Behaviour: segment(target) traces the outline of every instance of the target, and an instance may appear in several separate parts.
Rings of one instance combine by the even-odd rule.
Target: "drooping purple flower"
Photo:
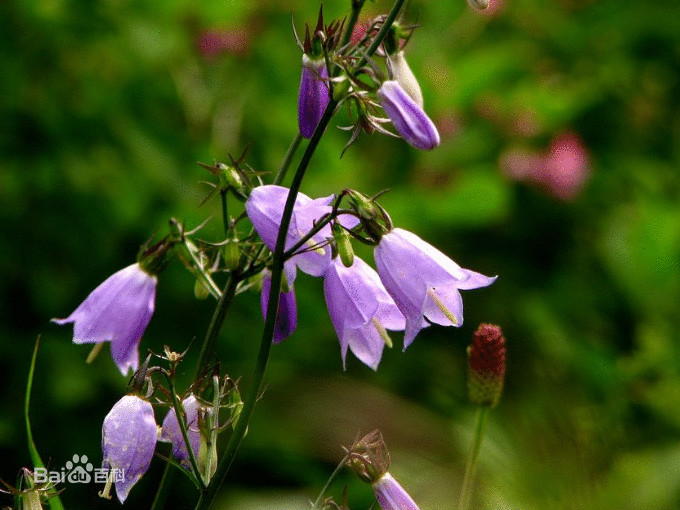
[[[191,470],[191,466],[187,449],[181,431],[174,408],[170,408],[163,422],[160,440],[172,443],[173,455],[186,469]],[[186,414],[186,421],[187,433],[191,447],[195,457],[197,458],[199,453],[201,438],[198,421],[198,411],[201,406],[193,394],[191,394],[182,401],[182,406]]]
[[[360,258],[355,257],[352,266],[346,268],[338,257],[332,260],[324,276],[324,293],[332,323],[340,341],[342,361],[344,367],[348,348],[364,363],[375,370],[379,364],[385,344],[390,341],[385,330],[403,330],[405,326],[404,317],[381,283],[377,273]]]
[[[298,121],[300,133],[306,138],[311,138],[329,102],[329,89],[327,84],[328,74],[324,59],[313,59],[304,54],[302,55],[302,72],[299,92],[298,105]]]
[[[126,395],[118,401],[104,419],[102,434],[103,466],[109,469],[109,475],[105,489],[99,494],[103,497],[110,498],[109,491],[114,478],[121,480],[115,482],[118,499],[123,503],[127,497],[130,490],[148,469],[155,449],[157,434],[157,427],[154,417],[153,409],[150,403],[135,395]]]
[[[381,478],[372,484],[378,502],[383,510],[419,510],[419,508],[410,496],[403,488],[389,473],[385,473]]]
[[[136,372],[139,362],[138,345],[154,311],[157,277],[142,270],[139,264],[135,263],[113,274],[89,294],[70,316],[64,319],[51,319],[58,324],[74,323],[74,333],[73,340],[74,344],[111,342],[111,353],[114,361],[123,375],[127,375],[130,369]]]
[[[419,331],[430,322],[446,326],[461,326],[463,322],[463,303],[459,290],[469,290],[491,285],[496,279],[462,268],[444,254],[412,233],[398,228],[384,235],[374,251],[374,255],[378,274],[387,291],[394,300],[406,319],[406,326],[404,340],[404,350],[411,343]]]
[[[423,110],[396,80],[386,80],[376,93],[381,106],[392,122],[396,130],[405,141],[414,147],[423,150],[430,150],[440,145],[440,135],[435,125]]]
[[[297,322],[297,313],[296,300],[293,285],[296,274],[295,266],[287,265],[284,267],[286,282],[289,292],[280,292],[279,303],[275,324],[273,342],[277,344],[291,335],[296,328]],[[266,317],[271,287],[271,272],[265,268],[263,275],[261,297],[261,304],[263,317]]]
[[[274,251],[283,212],[289,189],[275,185],[266,185],[254,188],[246,202],[246,211],[258,234],[270,250]],[[313,200],[300,192],[296,199],[285,245],[286,250],[294,245],[313,228],[316,221],[331,211],[331,202],[335,199],[333,195]],[[289,263],[296,265],[301,271],[312,276],[322,276],[330,261],[331,255],[329,247],[325,246],[327,238],[332,236],[330,226],[325,226],[304,245],[305,252],[292,257]],[[357,222],[353,217],[343,216],[341,221],[345,227],[350,228],[356,226]]]

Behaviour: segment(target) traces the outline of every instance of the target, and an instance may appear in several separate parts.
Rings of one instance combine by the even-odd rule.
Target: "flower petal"
[[[296,274],[294,265],[288,262],[284,267],[289,292],[284,292],[280,293],[278,310],[275,324],[273,342],[277,344],[290,336],[296,328],[297,322],[297,313],[296,300],[293,285]],[[263,317],[266,318],[271,288],[271,272],[265,268],[263,275],[261,297],[261,305]]]
[[[174,408],[170,408],[163,422],[160,440],[163,441],[171,442],[173,447],[173,456],[187,469],[191,469],[188,451],[185,444]],[[182,401],[182,406],[186,415],[187,429],[187,433],[194,456],[198,456],[200,445],[200,432],[198,428],[198,411],[200,404],[192,393]]]
[[[419,331],[427,324],[423,317],[436,324],[460,326],[463,321],[463,305],[459,290],[467,290],[489,285],[495,281],[496,277],[488,277],[461,267],[444,254],[415,235],[402,229],[396,228],[383,236],[374,253],[378,274],[387,291],[394,300],[406,319],[406,325],[404,339],[404,349],[410,345]]]

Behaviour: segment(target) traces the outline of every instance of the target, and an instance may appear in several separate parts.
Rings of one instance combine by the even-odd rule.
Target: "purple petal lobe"
[[[137,348],[140,340],[149,323],[154,311],[157,278],[144,272],[137,264],[132,264],[114,274],[93,290],[71,315],[64,319],[52,319],[56,324],[74,323],[74,333],[73,342],[77,344],[110,341],[113,358],[122,374],[126,375],[130,369],[136,370],[138,366],[138,355]]]
[[[399,135],[408,143],[414,147],[423,150],[430,150],[440,145],[440,138],[437,128],[421,107],[408,95],[397,81],[393,80],[384,81],[377,94],[381,106],[392,122]]]
[[[147,470],[149,466],[154,453],[157,435],[157,430],[152,407],[150,403],[134,395],[126,395],[117,402],[105,418],[102,429],[102,447],[105,466],[124,474],[122,481],[116,482],[116,491],[121,504],[125,501],[130,490]]]
[[[258,186],[252,192],[246,203],[246,211],[258,234],[270,250],[274,251],[282,217],[283,211],[289,190],[284,187],[274,185]],[[296,199],[290,225],[286,239],[285,248],[289,249],[311,230],[316,221],[331,210],[329,203],[333,200],[334,196],[312,200],[301,192]],[[323,245],[330,234],[330,227],[325,227],[303,246],[300,253],[291,259],[298,267],[302,271],[313,276],[322,276],[330,260],[330,249]]]
[[[188,451],[185,444],[174,408],[170,408],[163,422],[160,440],[172,443],[173,451],[173,456],[187,469],[191,469]],[[193,393],[182,401],[182,406],[186,415],[187,433],[194,456],[198,456],[200,445],[200,431],[198,427],[198,410],[200,406]]]
[[[291,335],[296,328],[297,322],[297,311],[296,302],[293,285],[295,278],[295,267],[291,265],[286,265],[284,270],[290,292],[281,292],[279,299],[279,304],[275,324],[273,341],[277,344]],[[266,317],[269,300],[269,296],[271,289],[271,271],[264,269],[263,274],[261,297],[261,304],[263,317]]]
[[[404,338],[404,350],[411,343],[419,331],[428,324],[424,317],[433,323],[449,326],[460,326],[463,322],[463,305],[459,290],[468,290],[490,285],[497,278],[488,277],[461,267],[441,252],[410,232],[396,228],[382,237],[374,252],[377,270],[383,284],[406,319],[406,326]]]
[[[374,492],[382,510],[419,510],[419,508],[410,496],[396,480],[387,472],[377,481],[373,485]]]
[[[323,59],[314,60],[303,54],[302,61],[302,72],[300,84],[298,103],[298,121],[300,133],[306,138],[311,138],[329,102],[329,90],[326,81],[328,78],[327,68]]]

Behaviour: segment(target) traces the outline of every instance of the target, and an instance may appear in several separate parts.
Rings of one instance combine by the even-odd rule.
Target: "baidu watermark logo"
[[[34,481],[36,484],[43,483],[49,483],[53,484],[64,483],[69,483],[73,484],[80,483],[86,484],[94,481],[94,483],[121,482],[125,480],[125,469],[94,468],[93,464],[88,461],[88,457],[85,455],[80,456],[76,454],[59,470],[49,470],[46,468],[34,468]]]

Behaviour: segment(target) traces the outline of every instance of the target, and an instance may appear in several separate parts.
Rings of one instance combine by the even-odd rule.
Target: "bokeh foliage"
[[[680,506],[680,201],[680,5],[671,0],[644,3],[622,0],[506,0],[492,16],[475,13],[463,2],[411,1],[408,16],[420,25],[406,51],[424,90],[426,108],[442,132],[443,146],[430,153],[418,153],[399,140],[365,135],[339,159],[347,134],[331,127],[312,163],[302,190],[313,197],[351,187],[370,194],[389,188],[382,201],[397,225],[414,231],[467,267],[500,277],[492,288],[465,293],[466,321],[461,329],[429,327],[404,354],[397,345],[386,353],[377,374],[351,358],[343,374],[335,335],[322,302],[320,281],[301,276],[296,286],[301,319],[296,335],[274,349],[266,391],[224,492],[224,505],[233,508],[305,508],[357,433],[380,427],[392,451],[393,471],[424,509],[453,508],[470,442],[473,412],[465,396],[465,349],[479,321],[496,322],[506,330],[509,361],[506,394],[491,416],[480,467],[476,508],[674,509]],[[91,366],[84,363],[88,348],[70,345],[70,330],[49,324],[50,317],[67,315],[103,278],[132,262],[139,246],[154,233],[163,234],[172,215],[192,227],[219,211],[216,202],[197,207],[208,188],[198,182],[208,176],[194,162],[224,160],[247,149],[247,161],[258,171],[275,172],[297,128],[294,112],[301,59],[290,30],[291,10],[298,28],[316,19],[317,2],[243,2],[10,0],[0,4],[0,300],[0,477],[10,482],[29,461],[20,411],[30,355],[36,335],[43,334],[31,411],[35,437],[43,457],[59,468],[75,453],[99,463],[101,420],[126,387],[105,351]],[[588,152],[591,175],[580,195],[565,202],[531,181],[514,181],[500,169],[503,154],[515,149],[545,151],[556,133],[577,133]],[[180,351],[205,333],[212,303],[194,301],[190,276],[176,263],[161,276],[155,316],[141,345],[159,351],[165,343]],[[219,347],[224,368],[247,385],[261,329],[258,295],[245,293],[236,301]],[[92,486],[68,486],[62,497],[68,508],[109,508]],[[163,466],[158,459],[130,498],[130,507],[147,507]],[[368,508],[371,491],[346,474],[352,508]],[[192,488],[180,480],[173,494],[178,504],[193,502]],[[346,15],[350,1],[325,5],[326,18]],[[199,43],[222,40],[222,52],[208,56]],[[389,8],[383,0],[368,5],[368,18]],[[203,230],[206,239],[220,236],[215,219]],[[192,373],[195,353],[190,351],[186,374]],[[344,111],[333,125],[350,122]]]

